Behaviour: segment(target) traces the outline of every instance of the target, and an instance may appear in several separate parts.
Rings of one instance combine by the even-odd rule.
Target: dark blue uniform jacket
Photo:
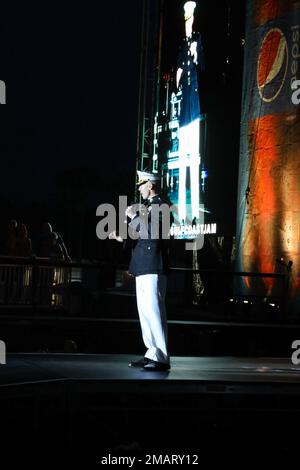
[[[157,211],[157,207],[165,203],[158,194],[150,202],[148,210],[148,217],[138,215],[130,222],[129,226],[134,229],[139,235],[139,237],[133,251],[128,271],[133,275],[136,276],[148,274],[166,274],[169,267],[169,246],[168,239],[162,239],[162,214],[160,211],[158,222],[156,217]],[[153,211],[153,205],[156,205],[155,209]],[[166,227],[169,226],[168,222]]]

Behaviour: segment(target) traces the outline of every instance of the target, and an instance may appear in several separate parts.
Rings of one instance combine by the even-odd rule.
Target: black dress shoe
[[[158,362],[151,360],[149,360],[148,363],[143,366],[143,370],[146,371],[166,371],[170,369],[170,364]]]
[[[135,367],[139,368],[143,367],[151,361],[148,358],[144,357],[136,361],[132,361],[127,365],[130,367]]]

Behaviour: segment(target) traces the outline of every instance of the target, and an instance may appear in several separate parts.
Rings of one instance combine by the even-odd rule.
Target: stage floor
[[[0,366],[0,392],[10,386],[19,386],[58,381],[69,381],[78,382],[93,381],[96,387],[98,382],[106,382],[112,389],[121,385],[134,386],[136,382],[142,383],[146,381],[153,382],[152,386],[161,386],[164,382],[169,391],[173,385],[188,388],[191,383],[202,385],[207,383],[226,384],[265,384],[300,385],[300,366],[293,365],[290,358],[256,358],[218,357],[171,357],[171,370],[167,372],[146,372],[138,368],[129,368],[128,363],[132,360],[138,359],[139,356],[121,354],[115,355],[102,354],[30,353],[7,354],[7,363]]]
[[[41,353],[7,354],[7,364],[0,366],[0,398],[2,431],[0,448],[57,448],[72,451],[85,448],[94,449],[89,455],[105,455],[110,452],[120,455],[125,452],[171,452],[176,453],[199,452],[208,449],[220,449],[230,451],[237,449],[274,449],[283,456],[297,446],[297,427],[300,420],[300,367],[294,366],[289,358],[188,357],[171,357],[172,369],[168,372],[148,372],[128,367],[128,362],[139,357],[131,355]]]

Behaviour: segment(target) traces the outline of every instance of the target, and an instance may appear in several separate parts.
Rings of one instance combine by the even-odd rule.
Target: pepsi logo
[[[276,27],[267,32],[262,42],[259,54],[257,72],[257,82],[259,94],[261,98],[264,102],[272,102],[277,98],[284,84],[286,78],[288,67],[288,48],[287,41],[282,31]]]

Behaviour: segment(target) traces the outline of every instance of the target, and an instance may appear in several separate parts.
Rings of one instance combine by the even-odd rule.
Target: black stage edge
[[[0,319],[0,339],[6,342],[7,352],[11,353],[24,352],[74,352],[100,354],[143,354],[144,348],[138,319],[118,318],[105,318],[71,317],[61,316],[54,314],[36,315],[24,314],[1,314]],[[172,356],[231,356],[253,357],[257,356],[280,357],[292,357],[292,343],[300,337],[300,324],[282,324],[262,323],[237,322],[169,320],[169,349]],[[65,343],[71,341],[75,342],[77,350],[65,350]]]
[[[260,451],[280,456],[288,455],[297,448],[300,413],[300,367],[294,366],[289,358],[186,357],[172,357],[172,368],[170,372],[146,372],[128,367],[128,362],[138,357],[133,355],[91,354],[41,354],[19,353],[7,355],[7,364],[0,366],[1,449],[55,449],[75,453],[81,449],[90,449],[89,457],[97,459],[104,455],[143,455],[150,452],[186,455],[192,452],[199,455],[206,450],[218,449],[226,453],[239,449],[249,452]]]

